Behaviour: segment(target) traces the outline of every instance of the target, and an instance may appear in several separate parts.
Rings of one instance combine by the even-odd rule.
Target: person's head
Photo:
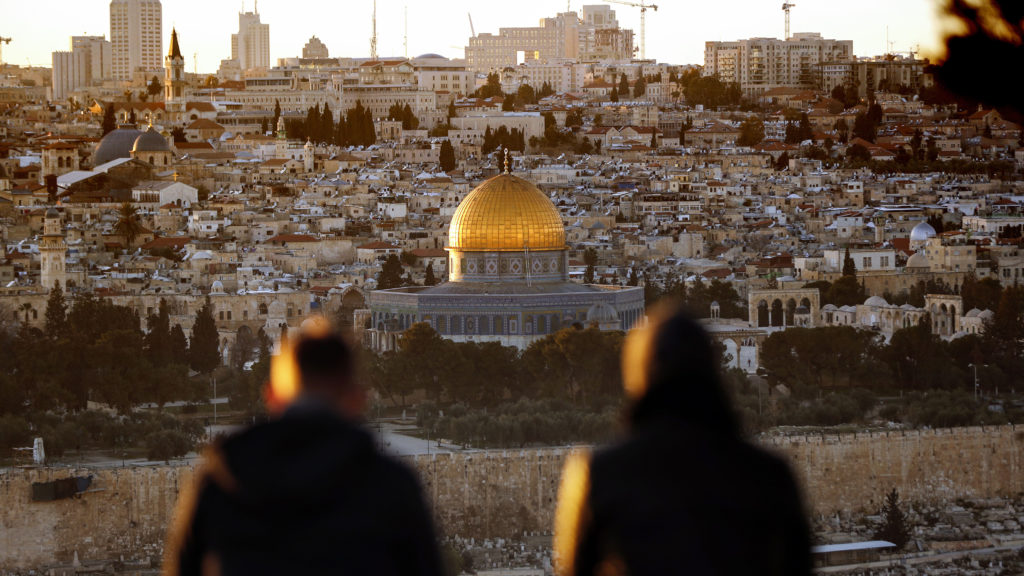
[[[320,398],[336,407],[344,415],[351,418],[357,418],[362,415],[366,401],[365,391],[356,380],[354,373],[354,360],[352,351],[343,338],[335,332],[320,332],[303,336],[295,343],[294,357],[299,379],[299,396]]]
[[[683,419],[722,434],[735,435],[738,430],[728,400],[719,380],[717,361],[718,357],[706,332],[684,312],[678,303],[657,305],[650,313],[648,324],[629,333],[623,347],[623,381],[630,404],[628,415],[630,425],[635,428],[654,418],[667,417]]]

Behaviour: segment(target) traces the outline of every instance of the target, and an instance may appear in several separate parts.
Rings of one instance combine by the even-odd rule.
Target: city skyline
[[[514,15],[462,0],[447,3],[443,14],[426,5],[380,0],[377,4],[378,51],[381,56],[404,56],[405,8],[408,12],[408,56],[431,52],[462,59],[470,34],[469,13],[477,33],[497,33],[500,27],[535,26],[541,18],[555,15],[551,4],[534,0],[521,1]],[[837,15],[834,4],[803,2],[792,9],[792,32],[818,32],[828,38],[853,40],[856,56],[885,54],[887,37],[893,51],[904,52],[918,45],[924,57],[941,55],[943,28],[936,1],[914,0],[897,4],[871,0],[861,4],[857,13]],[[755,37],[782,37],[784,19],[777,2],[736,0],[730,2],[701,5],[676,3],[659,5],[659,11],[647,13],[647,57],[675,64],[703,64],[704,42]],[[331,56],[368,57],[372,1],[353,6],[321,5],[305,0],[289,2],[266,0],[258,5],[262,21],[271,27],[271,66],[280,58],[298,56],[309,37],[316,35],[328,46]],[[46,20],[33,18],[33,12],[9,10],[0,34],[14,39],[3,47],[3,61],[18,65],[49,66],[51,51],[67,50],[71,35],[109,35],[109,1],[90,0],[89,10],[76,10],[83,4],[64,0],[48,3],[56,8]],[[164,4],[162,38],[169,38],[172,27],[179,33],[188,72],[215,73],[222,59],[231,57],[231,34],[236,31],[239,10],[252,11],[253,3],[201,3],[196,0],[183,0]],[[609,4],[615,11],[622,26],[635,30],[639,44],[639,10],[619,4]],[[569,3],[569,8],[578,12],[584,2]],[[730,17],[738,13],[746,15],[741,21]]]

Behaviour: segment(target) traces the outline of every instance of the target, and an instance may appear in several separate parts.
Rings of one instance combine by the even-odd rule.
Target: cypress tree
[[[117,123],[113,104],[108,104],[105,109],[101,125],[102,133],[104,136],[117,128]]]
[[[57,340],[65,333],[67,326],[67,306],[62,289],[58,282],[50,291],[46,306],[45,315],[44,333],[50,340]]]
[[[439,153],[439,164],[442,171],[449,172],[453,170],[456,166],[456,160],[453,146],[449,140],[444,140],[441,145]]]
[[[333,114],[326,102],[324,105],[320,117],[320,123],[319,140],[322,142],[332,142],[334,134],[334,123]]]
[[[208,296],[206,301],[197,314],[192,330],[192,337],[189,344],[189,356],[191,368],[202,373],[210,373],[220,364],[219,337],[213,314],[213,306]]]

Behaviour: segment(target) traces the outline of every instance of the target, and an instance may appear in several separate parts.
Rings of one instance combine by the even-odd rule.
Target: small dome
[[[57,211],[55,207],[50,207],[45,213],[45,217],[48,218],[59,218],[61,214]]]
[[[930,264],[927,259],[922,253],[919,252],[912,255],[908,260],[906,264],[905,268],[923,268],[925,269],[930,268]]]
[[[417,59],[448,59],[436,53],[426,53],[420,55],[415,58]]]
[[[978,317],[983,320],[988,320],[994,318],[994,314],[991,310],[987,309],[979,313]]]
[[[162,136],[151,126],[146,131],[138,136],[134,142],[132,153],[147,152],[166,152],[171,151],[166,139]]]
[[[900,310],[911,311],[915,311],[918,309],[912,305],[908,303],[904,304],[899,307]]]
[[[595,322],[599,323],[618,322],[619,318],[615,309],[607,303],[603,302],[597,302],[588,309],[587,316],[587,322],[590,323]]]
[[[120,158],[130,158],[135,141],[143,132],[134,127],[125,126],[114,130],[103,137],[95,149],[93,155],[93,165],[98,166]]]
[[[452,218],[449,230],[449,248],[464,251],[493,252],[564,250],[566,246],[564,227],[559,213],[550,199],[531,183],[526,180],[507,174],[501,174],[487,180],[474,189],[460,204]]]
[[[973,308],[965,314],[965,317],[970,318],[978,317],[981,313],[981,309]]]
[[[834,311],[839,309],[833,304],[826,304],[820,309],[823,311]]]
[[[910,242],[926,242],[928,239],[936,236],[936,231],[928,222],[922,221],[913,228],[910,235]]]
[[[880,307],[884,307],[888,306],[888,302],[883,298],[879,296],[872,296],[867,299],[864,303],[864,305],[869,306]]]
[[[211,286],[211,294],[225,294],[224,287],[221,281],[214,281]]]

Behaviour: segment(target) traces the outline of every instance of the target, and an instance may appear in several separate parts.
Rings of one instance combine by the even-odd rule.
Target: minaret
[[[314,171],[315,163],[315,148],[311,140],[308,139],[304,147],[304,169],[306,173],[311,173]]]
[[[52,289],[58,283],[63,289],[66,285],[66,245],[63,233],[60,214],[55,208],[51,207],[47,211],[44,218],[44,234],[39,245],[40,257],[40,285],[47,290]]]
[[[170,48],[169,52],[165,59],[165,112],[169,123],[183,123],[185,115],[185,62],[180,50],[176,30],[172,29]]]

